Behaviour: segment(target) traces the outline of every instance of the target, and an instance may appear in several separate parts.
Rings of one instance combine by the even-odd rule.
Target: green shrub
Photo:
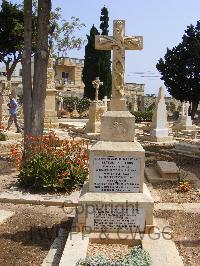
[[[19,183],[21,187],[28,188],[32,190],[39,191],[46,190],[50,191],[59,190],[63,190],[69,192],[81,186],[87,178],[88,172],[88,159],[87,155],[83,146],[83,142],[79,141],[68,141],[70,140],[60,141],[59,139],[55,134],[51,132],[48,136],[44,136],[39,138],[35,138],[31,137],[27,142],[29,145],[29,152],[25,161],[22,160],[22,154],[23,150],[19,151],[19,146],[12,149],[12,156],[15,160],[19,168]]]
[[[83,261],[78,263],[77,265],[88,266],[151,266],[152,264],[152,262],[149,253],[141,248],[140,246],[137,246],[132,249],[130,254],[121,258],[118,260],[114,262],[113,262],[109,260],[104,256],[102,255],[98,255],[98,254],[91,257],[87,258]]]
[[[145,122],[150,122],[152,121],[153,111],[139,111],[135,112],[132,112],[132,113],[135,117],[135,121],[136,123]]]
[[[64,109],[68,111],[69,112],[73,112],[75,108],[75,104],[76,105],[78,101],[78,97],[63,97],[63,105]]]
[[[5,141],[6,139],[6,134],[2,131],[0,131],[0,141]]]
[[[76,108],[79,114],[80,113],[81,113],[88,110],[90,105],[90,100],[86,98],[78,99],[78,97],[64,97],[63,100],[64,109],[65,109],[69,112],[73,112],[75,110],[75,106],[76,104]]]
[[[78,99],[77,107],[77,111],[80,113],[82,113],[88,110],[89,110],[90,102],[91,101],[87,98],[83,98],[79,100]]]
[[[89,266],[112,266],[112,264],[105,256],[98,254],[100,255],[96,255],[86,258],[86,260],[82,262],[78,263],[78,265]]]
[[[152,264],[152,262],[149,253],[141,248],[142,247],[137,246],[132,249],[131,253],[123,258],[122,258],[117,262],[116,266],[151,266]]]

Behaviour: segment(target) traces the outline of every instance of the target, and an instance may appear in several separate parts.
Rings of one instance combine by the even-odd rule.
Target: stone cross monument
[[[142,45],[142,37],[124,37],[124,21],[114,21],[114,37],[98,36],[96,40],[102,49],[106,49],[110,48],[114,49],[113,76],[113,82],[112,94],[115,102],[112,102],[112,110],[104,113],[101,118],[100,140],[91,147],[89,155],[89,182],[84,185],[79,201],[79,206],[83,211],[78,213],[77,222],[79,228],[90,227],[92,232],[101,232],[112,233],[121,232],[128,233],[137,231],[146,232],[153,228],[153,200],[144,181],[144,170],[145,152],[141,144],[136,141],[134,137],[135,127],[135,118],[131,113],[125,110],[125,104],[122,105],[124,94],[123,78],[124,72],[124,59],[125,49],[141,49]],[[118,237],[116,233],[114,237]]]
[[[107,96],[104,96],[103,102],[105,107],[106,107],[106,112],[108,109],[108,102],[110,102],[110,98],[109,100]]]
[[[113,25],[113,36],[99,35],[95,36],[95,48],[99,50],[113,50],[112,76],[112,93],[111,106],[111,110],[116,111],[125,111],[124,87],[124,83],[125,61],[125,50],[143,50],[143,37],[139,36],[129,37],[125,36],[125,20],[114,20]]]
[[[86,133],[100,133],[101,120],[101,116],[107,111],[107,108],[104,106],[102,106],[102,102],[100,101],[98,101],[98,94],[100,85],[103,85],[103,82],[100,81],[99,77],[95,77],[97,78],[93,81],[92,80],[92,84],[96,91],[95,97],[95,101],[91,102],[89,109],[89,119],[86,125],[86,130],[85,128]]]
[[[103,85],[103,82],[100,81],[99,77],[95,77],[97,78],[93,81],[92,80],[92,84],[96,91],[95,96],[95,101],[99,102],[98,101],[98,94],[100,85]]]

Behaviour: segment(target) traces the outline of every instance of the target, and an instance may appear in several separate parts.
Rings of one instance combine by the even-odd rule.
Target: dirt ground
[[[56,236],[59,227],[62,226],[69,228],[69,223],[66,222],[66,215],[61,208],[51,207],[24,205],[0,204],[0,209],[7,209],[16,212],[9,220],[0,226],[0,265],[11,266],[27,266],[31,265],[36,266],[40,265],[47,254],[51,244]],[[190,266],[195,266],[199,265],[200,257],[200,242],[199,238],[200,234],[200,214],[187,213],[176,211],[162,211],[154,213],[156,217],[166,218],[173,229],[174,233],[174,240],[184,261],[185,265]],[[167,183],[152,186],[160,196],[162,202],[172,202],[179,203],[200,202],[200,195],[195,186],[187,193],[176,193],[177,184]],[[200,160],[194,160],[191,158],[181,158],[163,153],[160,149],[156,147],[156,154],[146,155],[146,166],[151,167],[155,165],[157,160],[163,160],[174,161],[180,165],[183,170],[188,171],[196,175],[200,180]],[[17,180],[17,173],[11,162],[9,162],[8,158],[0,157],[0,192],[15,185]],[[153,152],[155,151],[151,148]]]
[[[10,210],[16,213],[4,223],[0,227],[0,265],[5,266],[39,266],[47,255],[51,245],[53,241],[58,234],[59,228],[66,228],[66,230],[69,230],[71,222],[71,219],[67,219],[66,215],[61,208],[55,207],[50,207],[26,205],[0,204],[0,209],[6,210]]]
[[[198,190],[196,189],[194,185],[192,185],[193,187],[187,192],[177,192],[176,190],[178,186],[178,184],[177,183],[167,182],[166,183],[160,184],[153,184],[153,188],[155,189],[158,194],[160,198],[161,202],[165,202],[182,203],[195,203],[199,202],[200,204],[200,194]]]
[[[200,159],[196,159],[182,156],[177,156],[174,154],[169,155],[165,153],[166,146],[164,150],[163,147],[149,147],[145,147],[147,152],[146,155],[146,167],[155,167],[158,160],[162,160],[171,161],[175,162],[181,169],[181,181],[186,181],[191,180],[191,177],[195,175],[200,181]],[[178,182],[165,182],[157,184],[152,184],[157,193],[160,198],[161,202],[185,203],[190,203],[194,202],[195,203],[200,202],[200,196],[199,187],[197,188],[196,184],[190,181],[189,182],[191,185],[191,189],[187,192],[177,192]],[[148,153],[149,149],[152,153]]]
[[[168,220],[170,226],[172,227],[173,231],[173,238],[181,256],[182,256],[185,266],[199,266],[200,258],[200,214],[188,213],[183,212],[179,211],[160,211],[155,213],[155,216],[160,218],[164,218]]]
[[[8,189],[13,186],[16,186],[17,178],[17,173],[16,169],[13,164],[13,163],[8,160],[10,159],[7,159],[0,157],[0,192],[1,192]]]

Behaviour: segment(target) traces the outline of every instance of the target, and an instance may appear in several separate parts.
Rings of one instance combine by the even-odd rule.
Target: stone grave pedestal
[[[111,106],[111,110],[118,111],[122,111],[120,110],[126,111],[127,109],[126,105],[126,101],[125,99],[111,98],[110,104]]]
[[[100,133],[101,121],[101,116],[106,112],[107,108],[106,106],[102,105],[101,101],[95,101],[91,103],[89,109],[89,119],[86,125],[86,133]]]
[[[181,131],[182,130],[186,130],[190,131],[191,129],[191,131],[196,129],[196,126],[192,124],[192,121],[191,116],[188,115],[189,105],[190,105],[189,102],[184,102],[182,103],[182,107],[181,114],[179,119],[175,125],[173,126],[173,130]]]
[[[45,107],[45,125],[47,126],[51,124],[58,125],[58,118],[56,108],[56,97],[57,91],[53,89],[48,89],[46,90]]]
[[[47,86],[46,90],[45,107],[45,126],[50,126],[53,124],[54,126],[58,126],[57,106],[57,90],[55,89],[55,85],[54,74],[55,76],[53,62],[54,60],[51,55],[51,50],[48,62],[47,71]]]
[[[192,131],[196,129],[196,126],[192,124],[192,121],[191,116],[185,115],[182,116],[182,114],[178,122],[173,126],[173,130],[179,130],[177,131],[185,130]]]
[[[169,126],[167,120],[167,113],[164,95],[164,91],[162,87],[160,87],[158,97],[156,103],[156,107],[153,113],[152,121],[151,126],[152,130],[150,132],[151,137],[150,138],[151,141],[159,142],[172,141],[174,137],[170,136],[169,135]]]
[[[134,141],[134,127],[135,125],[134,116],[127,111],[108,111],[102,117],[100,141],[93,145],[90,151],[90,157],[89,182],[85,185],[79,200],[80,208],[78,219],[78,224],[79,228],[90,228],[92,232],[101,232],[104,230],[107,232],[123,232],[128,233],[137,231],[145,232],[153,229],[153,210],[154,202],[144,182],[144,162],[145,152],[140,143]]]

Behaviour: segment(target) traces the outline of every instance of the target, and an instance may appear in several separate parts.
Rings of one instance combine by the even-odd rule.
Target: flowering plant
[[[19,170],[19,184],[23,187],[37,190],[47,190],[51,191],[56,190],[64,190],[69,192],[81,186],[87,178],[88,172],[88,157],[82,140],[60,140],[53,131],[50,134],[42,137],[34,137],[30,136],[26,139],[24,144],[26,145],[28,152],[26,155],[26,160],[23,160],[23,146],[21,145],[14,146],[11,150],[11,155],[14,159]]]
[[[187,192],[191,190],[192,189],[192,185],[187,181],[183,181],[179,182],[177,187],[176,190],[178,192]]]

